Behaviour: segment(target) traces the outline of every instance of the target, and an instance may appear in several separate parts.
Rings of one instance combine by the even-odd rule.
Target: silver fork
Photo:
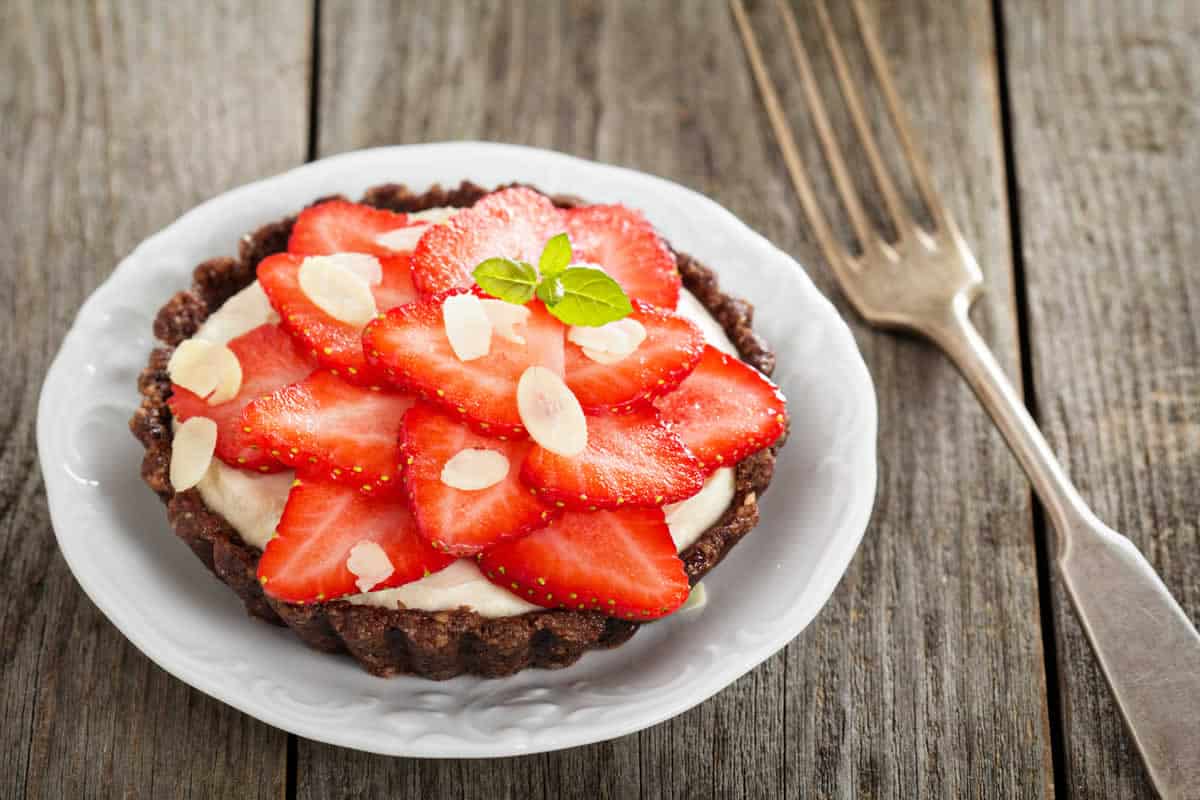
[[[851,180],[839,141],[831,126],[793,14],[785,0],[776,0],[816,133],[861,252],[856,255],[837,238],[821,210],[741,0],[729,0],[768,114],[805,214],[821,250],[857,311],[872,325],[920,333],[941,348],[969,382],[1025,470],[1056,531],[1055,561],[1064,586],[1155,786],[1163,797],[1200,798],[1200,636],[1145,558],[1128,539],[1101,523],[1079,495],[969,316],[970,307],[983,290],[982,274],[968,245],[934,191],[862,0],[851,1],[868,58],[919,192],[933,220],[929,230],[915,222],[884,164],[823,0],[815,0],[817,16],[843,96],[871,172],[895,229],[896,240],[889,243],[872,225]]]

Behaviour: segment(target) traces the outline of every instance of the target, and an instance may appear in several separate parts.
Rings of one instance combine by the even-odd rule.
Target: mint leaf
[[[487,294],[510,303],[522,305],[528,302],[534,295],[538,280],[537,272],[531,265],[503,258],[490,258],[480,263],[472,273],[476,282]]]
[[[572,251],[569,239],[566,233],[562,233],[553,237],[547,242],[539,260],[538,267],[541,274],[546,277],[557,275],[567,268],[572,258]]]
[[[633,311],[630,301],[619,284],[606,273],[598,269],[583,267],[573,267],[545,281],[538,288],[538,296],[545,302],[550,313],[566,324],[580,326],[598,326],[624,318]],[[547,296],[553,298],[555,294],[559,295],[554,303]],[[543,286],[552,285],[543,292]]]
[[[536,293],[538,298],[549,307],[557,305],[562,299],[564,295],[564,288],[557,276],[553,276],[542,279],[537,288]]]

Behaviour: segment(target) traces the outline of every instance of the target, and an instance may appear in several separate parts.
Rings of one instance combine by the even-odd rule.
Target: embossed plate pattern
[[[337,155],[231,191],[199,206],[141,244],[84,304],[47,376],[39,403],[38,443],[53,524],[63,554],[83,589],[120,631],[160,666],[199,689],[274,726],[317,740],[384,754],[431,757],[492,757],[567,748],[627,734],[677,715],[709,697],[786,645],[810,623],[841,578],[866,528],[875,492],[876,405],[872,384],[849,330],[796,263],[711,200],[660,178],[545,151],[498,144],[458,142],[383,148]],[[762,522],[705,581],[711,601],[705,609],[646,626],[632,641],[612,651],[591,653],[565,671],[530,670],[500,681],[464,677],[440,683],[411,678],[375,679],[348,659],[309,650],[286,631],[247,617],[236,597],[207,573],[167,526],[163,507],[139,479],[140,449],[125,425],[137,401],[135,378],[152,344],[151,315],[171,293],[190,283],[189,270],[204,258],[235,253],[239,236],[331,192],[357,196],[368,186],[392,179],[419,190],[435,182],[453,185],[464,178],[487,186],[517,180],[601,202],[623,202],[643,209],[669,240],[718,271],[723,286],[757,306],[756,326],[778,352],[776,378],[791,401],[792,433],[762,507]]]

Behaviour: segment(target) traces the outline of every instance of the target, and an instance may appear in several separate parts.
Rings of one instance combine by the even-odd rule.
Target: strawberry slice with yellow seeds
[[[520,467],[532,445],[527,440],[505,441],[480,435],[429,404],[419,403],[405,414],[400,449],[405,463],[404,483],[419,530],[437,549],[461,556],[473,555],[498,542],[523,535],[542,527],[559,512],[553,507],[542,504],[519,480]],[[491,457],[489,464],[498,463],[507,468],[503,477],[482,488],[457,488],[447,466],[467,461],[466,471],[471,469],[471,455],[478,464],[481,455]],[[473,485],[495,480],[498,471]]]
[[[635,300],[633,313],[626,318],[643,325],[646,337],[631,354],[614,363],[602,363],[589,357],[580,346],[569,340],[566,345],[566,383],[586,410],[620,413],[673,390],[688,375],[698,362],[705,347],[703,333],[695,324],[681,316]]]
[[[479,566],[489,580],[542,607],[600,611],[610,616],[647,621],[672,613],[684,603],[689,593],[689,583],[661,509],[625,509],[616,511],[568,512],[545,527],[524,537],[495,545],[483,553]]]
[[[319,371],[302,381],[279,389],[250,403],[242,414],[242,431],[263,450],[283,464],[346,483],[366,492],[398,487],[399,458],[398,439],[404,414],[416,401],[409,396],[351,385],[327,371]]]
[[[628,296],[670,310],[677,306],[681,282],[675,255],[660,237],[649,222],[640,212],[621,205],[590,205],[565,210],[563,214],[576,261],[597,264],[622,286]]]
[[[441,293],[449,289],[474,285],[472,272],[479,263],[490,258],[505,258],[535,263],[547,240],[564,230],[563,214],[543,195],[531,189],[518,187],[498,191],[481,198],[475,205],[458,213],[444,224],[431,227],[422,237],[413,252],[413,276],[417,288],[427,294]]]
[[[414,226],[427,227],[427,223],[411,220],[407,215],[338,199],[323,202],[307,208],[298,215],[288,241],[288,252],[300,255],[327,255],[339,253],[363,253],[383,257],[393,256],[401,252],[380,242],[380,237],[400,229]]]
[[[436,551],[418,534],[415,523],[401,495],[366,495],[350,486],[302,476],[293,484],[279,524],[277,535],[268,542],[258,565],[258,578],[268,596],[292,603],[320,602],[348,595],[403,585],[445,568],[455,559]]]
[[[206,417],[216,421],[218,432],[215,455],[229,465],[248,470],[272,472],[284,469],[283,465],[242,429],[241,418],[243,409],[255,399],[308,376],[318,366],[305,350],[277,324],[267,323],[230,340],[227,345],[237,358],[242,372],[242,381],[237,395],[227,402],[214,404],[177,385],[172,386],[173,393],[168,402],[175,420],[183,422],[193,417]]]
[[[707,345],[699,364],[675,391],[656,400],[655,404],[666,423],[696,457],[707,473],[735,464],[749,455],[773,444],[783,435],[787,427],[786,401],[775,385],[758,371],[741,361]]]
[[[283,327],[307,347],[318,362],[348,381],[364,385],[378,384],[379,380],[368,367],[362,351],[362,327],[336,319],[316,304],[301,288],[299,275],[305,256],[284,253],[271,256],[261,262],[257,269],[258,279],[272,306],[279,313]],[[383,310],[416,300],[407,256],[380,259],[382,282],[370,288],[378,308]]]
[[[535,446],[526,459],[522,471],[522,480],[544,499],[568,508],[590,510],[628,506],[657,507],[685,499],[699,492],[704,482],[704,474],[696,460],[674,433],[668,429],[654,409],[646,407],[621,415],[587,416],[587,445],[583,452],[573,456],[563,456]]]
[[[517,384],[523,372],[532,365],[543,366],[561,375],[563,370],[564,326],[535,301],[528,304],[529,318],[516,328],[523,344],[493,333],[488,354],[465,362],[457,357],[448,337],[442,312],[445,298],[469,291],[461,288],[392,310],[367,325],[363,339],[367,360],[393,386],[418,395],[466,421],[485,435],[504,437],[525,435],[517,405]]]

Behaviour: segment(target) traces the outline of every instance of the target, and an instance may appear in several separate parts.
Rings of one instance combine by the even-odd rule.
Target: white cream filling
[[[472,559],[460,559],[442,571],[402,586],[348,597],[351,603],[392,608],[403,607],[431,611],[468,607],[485,617],[493,618],[529,612],[540,608],[485,579]],[[263,549],[278,525],[293,478],[293,473],[256,474],[237,470],[216,459],[196,487],[205,503],[228,521],[247,543]],[[664,508],[669,529],[678,551],[685,549],[721,517],[732,501],[735,493],[734,469],[725,467],[712,474],[699,494]],[[198,331],[195,337],[221,344],[262,324],[277,319],[257,281],[228,300]],[[698,324],[710,345],[736,355],[736,350],[719,324],[693,295],[683,289],[676,312]]]

